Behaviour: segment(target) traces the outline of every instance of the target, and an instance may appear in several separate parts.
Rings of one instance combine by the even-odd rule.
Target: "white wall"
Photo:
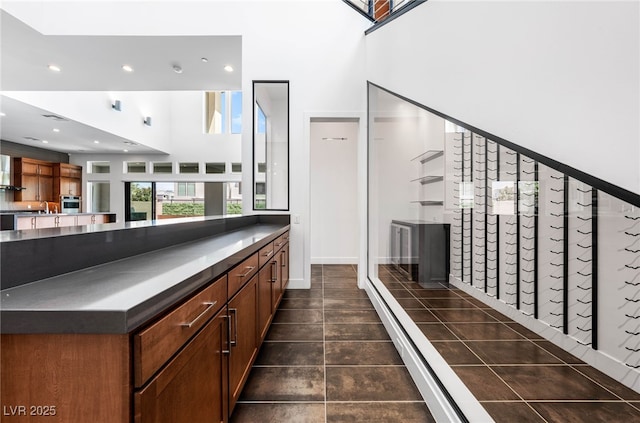
[[[311,139],[310,154],[310,192],[311,260],[311,264],[358,264],[358,239],[359,229],[357,175],[357,153],[359,124],[355,122],[312,122],[310,126]],[[321,138],[346,138],[346,140],[325,140]]]
[[[278,79],[290,81],[290,149],[291,161],[290,214],[299,217],[299,223],[291,226],[291,287],[308,286],[311,277],[308,273],[310,241],[306,235],[309,223],[309,140],[304,137],[304,112],[329,111],[352,112],[357,114],[365,109],[366,99],[364,79],[364,32],[369,22],[340,1],[319,0],[253,1],[221,0],[217,1],[180,1],[28,2],[11,2],[8,9],[13,15],[28,23],[37,22],[40,30],[48,34],[141,35],[243,35],[243,73],[242,77],[243,105],[242,161],[244,169],[250,168],[252,159],[251,96],[252,80]],[[190,139],[171,139],[171,145],[181,148],[190,143]],[[251,190],[243,190],[243,204],[251,204]],[[243,172],[244,187],[251,186],[251,172]]]
[[[636,1],[446,1],[430,0],[366,37],[367,64],[366,76],[370,81],[472,125],[634,192],[640,192],[640,33],[640,3]]]
[[[14,91],[2,93],[4,95],[45,110],[58,114],[67,118],[96,128],[136,142],[162,152],[169,153],[177,147],[171,143],[171,101],[169,92],[103,92],[83,91],[65,92],[51,91]],[[115,100],[121,100],[122,110],[118,112],[114,111],[111,106]],[[145,116],[152,117],[152,126],[146,126],[142,123]]]

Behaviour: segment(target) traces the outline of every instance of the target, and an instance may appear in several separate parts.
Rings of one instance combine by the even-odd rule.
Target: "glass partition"
[[[254,127],[253,134],[253,177],[254,209],[277,210],[289,210],[289,81],[253,81],[253,88]]]
[[[491,139],[488,134],[458,126],[457,122],[405,100],[371,84],[369,88],[368,276],[379,288],[388,291],[423,330],[432,322],[420,320],[430,315],[421,310],[425,301],[421,294],[450,285],[464,289],[502,313],[522,322],[534,321],[576,354],[601,353],[632,369],[640,368],[640,203],[639,196],[501,139]],[[449,243],[426,244],[424,227],[445,227]],[[446,277],[432,274],[433,263],[445,263]],[[433,250],[446,248],[447,255],[435,256]],[[411,293],[411,299],[398,296],[406,294],[407,286]],[[458,300],[458,306],[468,303]]]

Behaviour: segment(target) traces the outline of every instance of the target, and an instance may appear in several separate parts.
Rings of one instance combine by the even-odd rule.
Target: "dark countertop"
[[[104,333],[127,334],[232,267],[287,230],[290,225],[278,223],[259,223],[228,232],[118,260],[6,289],[0,291],[0,319],[2,333]]]

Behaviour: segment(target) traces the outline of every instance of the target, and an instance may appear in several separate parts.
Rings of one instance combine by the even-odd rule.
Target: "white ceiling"
[[[0,9],[0,90],[5,91],[163,91],[186,90],[241,90],[241,36],[66,36],[44,35]],[[52,133],[52,119],[41,118],[43,114],[51,113],[2,96],[0,100],[0,107],[5,115],[0,122],[0,135],[3,140],[34,146],[34,141],[24,137],[31,137],[39,140],[37,147],[71,153],[81,150],[94,153],[111,153],[122,150],[123,141],[131,141],[73,121],[59,122],[61,133]],[[57,136],[66,142],[44,145],[41,140],[50,140]],[[150,152],[155,150],[139,145],[129,151]],[[49,63],[61,67],[62,72],[53,72],[48,69]],[[124,64],[132,66],[135,70],[129,74],[121,69]],[[87,140],[100,140],[100,144],[96,144],[87,149]],[[224,65],[230,65],[235,69],[231,73],[224,70]],[[183,72],[175,73],[173,66],[180,66]]]

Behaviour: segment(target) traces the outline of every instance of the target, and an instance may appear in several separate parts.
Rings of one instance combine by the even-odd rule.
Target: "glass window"
[[[262,134],[266,133],[266,117],[263,111],[259,105],[258,104],[257,111],[257,120],[256,131],[258,134]]]
[[[127,162],[126,165],[127,173],[145,173],[146,171],[146,163],[144,162]]]
[[[88,171],[88,173],[110,173],[110,162],[89,162]]]
[[[195,162],[181,162],[183,163],[179,163],[179,173],[184,174],[195,174],[199,173],[199,163]]]
[[[157,162],[153,163],[153,173],[172,173],[173,171],[171,162]]]
[[[232,91],[231,94],[231,133],[236,134],[240,134],[242,131],[242,91]]]
[[[205,172],[208,174],[224,174],[226,171],[226,164],[223,162],[214,162],[212,163],[206,163],[205,166]]]
[[[266,173],[266,164],[265,162],[262,162],[258,163],[258,173]]]
[[[232,163],[231,166],[231,172],[234,173],[241,173],[242,171],[242,163]]]
[[[205,93],[205,114],[206,118],[204,132],[208,134],[240,134],[242,130],[242,91],[211,91]]]

